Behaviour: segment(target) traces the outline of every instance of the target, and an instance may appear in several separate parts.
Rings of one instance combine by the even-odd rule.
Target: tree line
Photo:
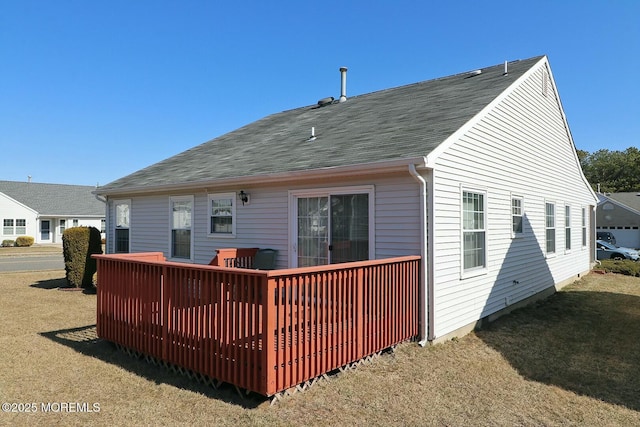
[[[640,150],[635,147],[630,147],[623,151],[612,151],[605,149],[598,150],[592,153],[582,150],[576,150],[585,176],[595,191],[606,192],[631,192],[640,191]]]

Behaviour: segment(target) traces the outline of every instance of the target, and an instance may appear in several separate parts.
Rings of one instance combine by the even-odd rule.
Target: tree
[[[602,149],[592,153],[581,150],[577,150],[577,154],[584,172],[585,176],[595,190],[598,191],[598,185],[601,192],[627,192],[640,191],[640,150],[635,147],[631,147],[623,151],[610,151],[606,149]]]

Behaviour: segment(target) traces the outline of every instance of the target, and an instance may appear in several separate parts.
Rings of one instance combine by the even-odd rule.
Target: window
[[[15,234],[18,235],[25,235],[26,233],[26,219],[16,219],[16,225]]]
[[[105,219],[101,219],[101,227],[100,231],[101,233],[105,233],[106,231],[106,221]]]
[[[514,236],[522,235],[523,231],[523,197],[513,196],[512,199],[512,232]]]
[[[583,247],[587,246],[587,236],[586,217],[586,208],[582,207],[582,245]]]
[[[126,200],[127,201],[115,201],[115,247],[114,249],[115,253],[128,253],[130,250],[130,201]]]
[[[217,194],[209,195],[209,213],[210,217],[209,232],[210,235],[221,236],[226,236],[233,237],[236,233],[236,212],[235,193],[226,193],[224,194]]]
[[[570,249],[571,251],[571,221],[570,206],[565,206],[565,250],[569,251]]]
[[[192,235],[193,211],[193,196],[170,197],[171,215],[171,245],[170,250],[171,258],[175,258],[191,260]]]
[[[60,219],[59,222],[59,229],[60,235],[63,235],[66,228],[66,219]]]
[[[485,194],[477,192],[463,191],[462,204],[463,240],[463,270],[479,269],[486,267],[486,227],[485,214],[486,210],[485,203]]]
[[[77,219],[73,219],[72,221],[73,227],[78,227],[79,225],[79,220]]]
[[[13,235],[14,233],[14,220],[12,219],[4,219],[3,222],[3,234],[6,235]]]
[[[546,254],[552,254],[556,252],[555,243],[555,204],[546,202],[545,218],[546,240]]]

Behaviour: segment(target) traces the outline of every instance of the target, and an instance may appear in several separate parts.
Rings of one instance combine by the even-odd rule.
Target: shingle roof
[[[483,68],[481,74],[464,73],[352,97],[342,103],[335,102],[320,108],[316,105],[299,108],[271,115],[98,188],[98,192],[143,187],[157,187],[273,174],[414,158],[425,156],[478,113],[542,58],[542,56],[508,63],[508,74],[504,75],[504,64]],[[310,142],[311,127],[315,128],[316,139]]]
[[[89,186],[54,184],[8,181],[0,181],[0,192],[36,211],[41,215],[48,216],[105,216],[105,203],[97,198],[92,192],[96,187]]]
[[[621,203],[635,210],[640,212],[640,192],[636,191],[637,192],[628,192],[608,193],[604,194],[609,198]]]

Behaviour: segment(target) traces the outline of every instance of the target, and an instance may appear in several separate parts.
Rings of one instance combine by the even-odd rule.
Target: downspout
[[[428,321],[429,317],[429,302],[430,296],[427,290],[428,264],[428,241],[426,220],[427,198],[427,181],[418,173],[414,164],[409,164],[409,172],[420,185],[420,236],[421,256],[422,260],[421,264],[422,270],[420,280],[419,297],[421,310],[420,311],[421,318],[419,324],[419,345],[424,346],[428,343],[429,337],[427,332],[431,326]]]

